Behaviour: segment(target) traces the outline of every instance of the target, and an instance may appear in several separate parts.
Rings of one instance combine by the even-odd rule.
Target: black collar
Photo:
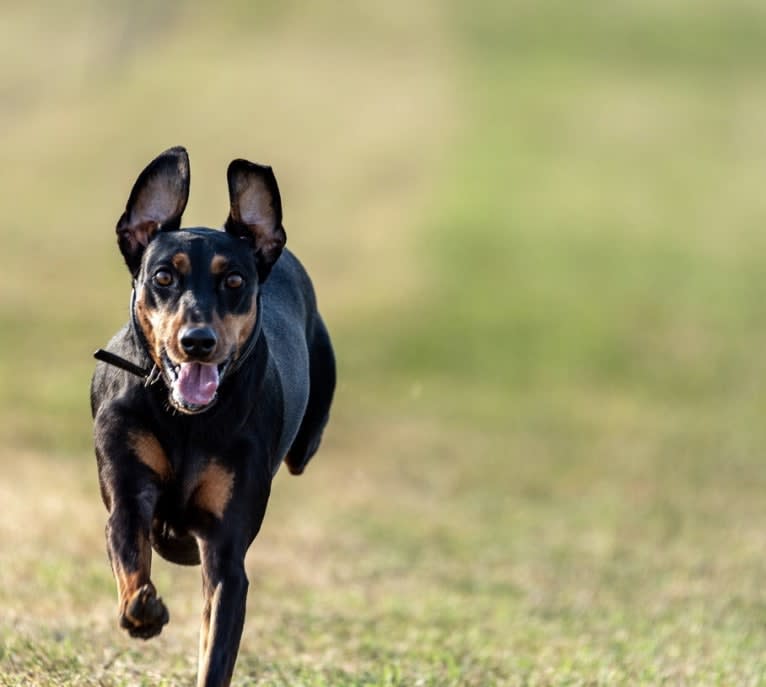
[[[107,350],[100,348],[94,352],[94,358],[142,378],[145,386],[150,386],[162,377],[168,389],[173,385],[166,377],[163,370],[155,363],[148,369]],[[260,334],[262,320],[261,297],[260,289],[257,295],[256,322],[245,344],[236,360],[225,368],[221,380],[239,370],[253,352]],[[137,320],[135,305],[136,299],[135,283],[131,294],[130,317],[130,328],[135,338],[150,360],[152,360],[146,338]]]

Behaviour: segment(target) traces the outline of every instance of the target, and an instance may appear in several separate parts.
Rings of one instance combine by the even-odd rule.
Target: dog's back
[[[285,249],[263,289],[263,329],[284,393],[284,416],[285,428],[279,454],[285,458],[289,470],[294,474],[300,474],[319,446],[322,432],[327,422],[335,385],[335,359],[327,330],[317,308],[313,286],[303,267],[293,254]]]
[[[332,349],[327,331],[316,306],[316,297],[309,277],[299,260],[286,248],[261,289],[262,330],[269,352],[271,371],[281,388],[283,412],[281,438],[276,452],[278,459],[287,458],[287,465],[293,474],[299,474],[319,447],[322,431],[327,421],[335,385],[335,363]]]

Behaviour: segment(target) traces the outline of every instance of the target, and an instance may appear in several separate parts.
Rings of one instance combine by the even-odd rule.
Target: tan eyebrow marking
[[[189,258],[186,253],[176,253],[171,260],[171,261],[176,270],[181,274],[186,275],[190,274],[191,268],[191,263]]]
[[[225,272],[228,268],[229,263],[228,259],[224,255],[217,254],[212,258],[211,265],[211,270],[212,274],[217,275]]]

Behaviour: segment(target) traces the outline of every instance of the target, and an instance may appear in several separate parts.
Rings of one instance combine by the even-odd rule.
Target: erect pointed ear
[[[281,253],[286,241],[286,234],[282,224],[282,211],[280,194],[274,174],[271,167],[259,165],[242,159],[231,161],[227,171],[227,177],[230,199],[230,214],[225,225],[226,232],[251,240],[255,252],[259,281],[263,282]]]
[[[133,275],[137,274],[145,248],[158,230],[174,230],[180,227],[181,217],[188,199],[190,180],[190,174],[188,154],[183,147],[174,147],[162,153],[149,164],[140,174],[133,187],[124,212],[117,224],[118,243],[127,265]]]

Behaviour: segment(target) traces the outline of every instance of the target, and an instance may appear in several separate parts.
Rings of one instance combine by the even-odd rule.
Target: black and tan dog
[[[159,633],[170,617],[150,578],[152,548],[171,562],[202,565],[204,606],[200,638],[198,686],[229,685],[243,628],[248,581],[244,569],[244,555],[261,527],[273,478],[283,459],[292,473],[300,474],[319,446],[335,387],[335,364],[328,333],[318,312],[311,281],[298,260],[286,250],[279,191],[271,168],[235,159],[227,170],[231,210],[223,230],[179,227],[189,192],[189,162],[184,148],[173,148],[160,155],[139,175],[117,227],[118,244],[134,280],[129,322],[101,352],[90,391],[101,494],[109,513],[106,530],[107,548],[118,589],[120,625],[135,637],[149,638]]]

